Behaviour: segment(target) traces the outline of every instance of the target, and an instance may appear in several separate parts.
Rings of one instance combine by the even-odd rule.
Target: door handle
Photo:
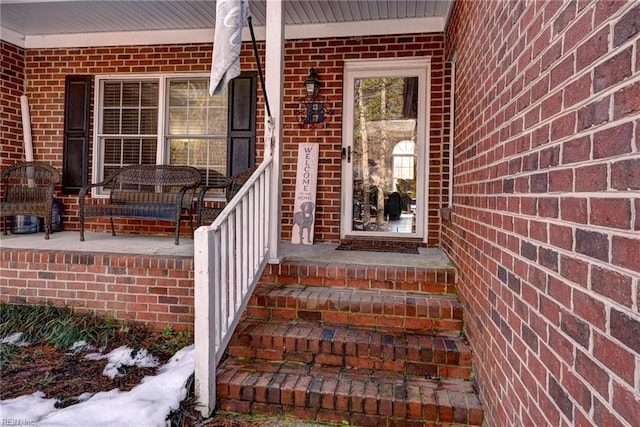
[[[358,152],[351,149],[351,146],[347,146],[349,147],[343,147],[341,150],[341,158],[344,159],[346,158],[348,163],[351,163],[352,155],[353,154],[359,154]]]

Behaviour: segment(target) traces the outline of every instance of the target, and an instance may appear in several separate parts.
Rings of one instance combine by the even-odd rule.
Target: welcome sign
[[[314,236],[316,201],[317,175],[319,152],[319,144],[311,143],[304,143],[299,145],[296,182],[293,225],[292,236],[291,242],[295,244],[312,244]]]

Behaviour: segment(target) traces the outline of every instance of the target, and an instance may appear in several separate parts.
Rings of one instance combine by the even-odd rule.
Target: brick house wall
[[[457,52],[456,70],[453,216],[443,229],[443,245],[459,272],[459,295],[465,307],[466,332],[473,347],[476,378],[488,426],[568,426],[572,425],[635,426],[640,418],[640,35],[640,3],[619,1],[551,2],[489,2],[457,1],[447,31],[447,55]]]
[[[25,53],[23,49],[1,40],[0,41],[0,95],[2,99],[2,107],[0,111],[0,167],[8,166],[20,161],[24,161],[22,122],[20,97],[24,91]]]
[[[159,329],[170,327],[176,330],[193,330],[194,314],[194,262],[192,256],[174,256],[88,253],[31,249],[2,249],[0,253],[0,265],[2,269],[0,300],[4,302],[27,304],[44,303],[72,307],[78,311],[85,312],[89,311],[119,319],[134,320]]]
[[[428,245],[439,246],[440,231],[438,211],[446,201],[447,177],[445,145],[449,131],[448,104],[450,84],[450,71],[444,60],[444,34],[421,34],[404,36],[360,37],[291,41],[285,42],[285,60],[283,146],[282,238],[289,241],[291,234],[298,144],[305,142],[320,142],[320,154],[315,241],[338,241],[340,236],[341,148],[342,72],[344,59],[431,56],[431,107],[429,149]],[[27,49],[24,53],[25,78],[28,83],[26,90],[31,105],[34,157],[61,168],[64,113],[64,77],[69,74],[166,73],[209,72],[211,61],[211,44],[206,44],[180,45],[38,49]],[[321,95],[327,98],[331,111],[327,127],[322,129],[309,129],[300,127],[299,102],[303,93],[303,83],[311,67],[315,67],[322,82]],[[156,234],[160,232],[171,235],[172,225],[153,221],[132,219],[118,221],[120,231]],[[63,218],[66,230],[78,229],[78,196],[61,196],[66,209]],[[258,70],[251,45],[245,42],[241,54],[242,70]],[[264,101],[262,91],[258,90],[258,159],[262,153]],[[107,222],[93,219],[86,224],[89,229],[106,229]],[[258,43],[258,50],[264,54],[264,43]],[[189,232],[183,226],[183,233]]]

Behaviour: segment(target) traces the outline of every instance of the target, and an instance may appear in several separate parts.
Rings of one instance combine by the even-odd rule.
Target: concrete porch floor
[[[73,252],[132,254],[168,256],[185,256],[192,257],[194,252],[194,240],[181,235],[179,245],[175,245],[173,236],[148,236],[124,234],[113,236],[109,233],[95,232],[85,232],[85,242],[80,242],[78,230],[51,233],[49,241],[44,239],[44,233],[0,235],[0,248],[54,250]],[[337,243],[316,243],[312,245],[295,245],[281,240],[279,253],[283,260],[300,261],[328,262],[332,263],[418,267],[453,267],[446,255],[440,248],[419,248],[419,254],[406,254],[382,252],[336,250]]]

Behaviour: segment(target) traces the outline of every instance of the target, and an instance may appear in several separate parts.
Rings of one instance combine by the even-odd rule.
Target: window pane
[[[140,139],[124,139],[123,142],[123,154],[122,163],[127,164],[138,164],[140,157],[140,147],[141,143]]]
[[[187,130],[188,120],[187,122],[188,114],[188,109],[180,107],[171,107],[169,110],[169,134],[173,135],[180,134],[184,135],[188,133]]]
[[[142,82],[141,93],[141,101],[140,105],[144,107],[158,107],[159,91],[158,82]]]
[[[120,134],[120,109],[105,109],[103,112],[103,126],[102,133],[109,134]]]
[[[146,138],[142,140],[142,148],[141,159],[140,164],[157,164],[157,140],[154,138]]]
[[[140,134],[157,134],[158,118],[158,109],[153,109],[146,108],[141,110],[140,125]]]
[[[121,134],[139,134],[139,109],[122,109],[122,125]]]
[[[122,89],[122,106],[140,106],[140,82],[123,82]]]
[[[209,134],[216,135],[225,135],[227,131],[227,108],[214,107],[209,109],[208,114],[208,124],[209,128],[208,130]]]
[[[104,140],[104,162],[108,164],[121,163],[121,148],[122,140],[118,138],[109,138]]]
[[[208,150],[209,140],[205,139],[190,139],[191,155],[191,160],[190,164],[193,166],[206,168],[208,165],[207,158],[208,160]]]
[[[103,105],[106,107],[120,106],[121,84],[120,82],[104,82],[103,101]]]
[[[184,139],[173,139],[170,143],[170,164],[175,165],[189,165],[189,145],[188,140]]]
[[[205,80],[194,80],[190,81],[189,100],[189,106],[206,106],[208,103],[209,94],[208,91],[208,82]]]
[[[188,99],[188,83],[184,82],[172,81],[170,85],[169,104],[171,106],[186,106]]]
[[[189,135],[207,135],[207,112],[206,108],[194,107],[190,107],[188,117],[188,128],[187,130]]]
[[[222,167],[226,167],[227,155],[227,142],[226,138],[218,138],[209,140],[208,160],[208,164],[213,168],[217,169]]]

